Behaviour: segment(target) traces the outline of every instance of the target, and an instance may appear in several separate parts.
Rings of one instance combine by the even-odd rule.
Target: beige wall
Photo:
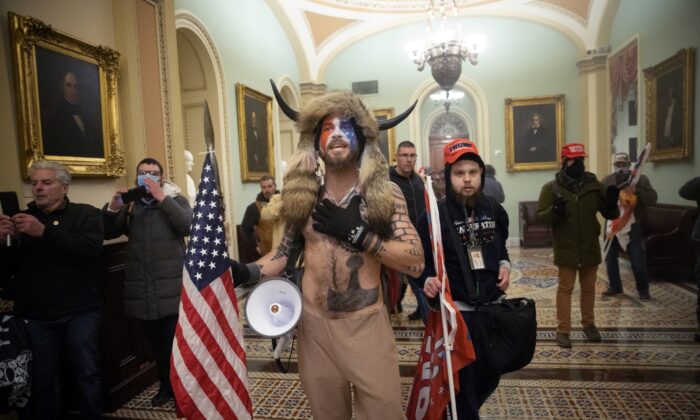
[[[21,178],[18,144],[17,116],[14,77],[7,18],[8,11],[42,20],[54,29],[95,45],[104,45],[121,53],[119,64],[119,95],[120,135],[126,158],[127,176],[120,178],[74,178],[69,192],[70,200],[100,206],[107,201],[116,188],[133,185],[135,164],[151,150],[156,150],[165,167],[171,168],[169,176],[179,185],[184,186],[184,169],[182,131],[179,118],[172,118],[171,109],[180,109],[177,59],[167,59],[174,54],[175,35],[172,1],[126,0],[3,0],[0,4],[0,55],[3,61],[0,70],[0,127],[0,191],[13,190],[25,198],[23,204],[31,200],[28,183]],[[150,52],[156,51],[156,64],[149,63],[148,84],[157,87],[144,94],[141,86],[144,82],[139,71],[139,43],[146,43],[145,37],[149,37]],[[162,11],[150,24],[141,22],[137,26],[138,6],[159,4]],[[147,147],[147,134],[154,126],[158,132],[150,134],[152,143]],[[152,112],[147,120],[143,118],[145,103]],[[158,40],[152,39],[158,34],[162,34]]]

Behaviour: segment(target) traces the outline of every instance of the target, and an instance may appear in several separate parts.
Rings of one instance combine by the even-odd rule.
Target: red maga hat
[[[476,156],[481,162],[481,158],[475,143],[468,139],[464,138],[457,138],[448,143],[444,148],[444,161],[445,165],[452,164],[458,160],[463,155],[468,153]],[[483,166],[482,162],[481,166]]]
[[[562,157],[570,158],[587,157],[584,145],[579,143],[570,143],[563,146],[561,152]]]

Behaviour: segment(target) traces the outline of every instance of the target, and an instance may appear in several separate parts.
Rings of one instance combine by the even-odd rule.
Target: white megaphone
[[[301,316],[303,303],[300,291],[291,281],[283,278],[275,277],[264,281],[255,286],[248,296],[245,308],[246,318],[250,327],[258,334],[265,337],[276,338],[287,334],[296,326]]]

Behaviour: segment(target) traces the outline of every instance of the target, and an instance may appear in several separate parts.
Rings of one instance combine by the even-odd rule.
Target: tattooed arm
[[[290,230],[285,230],[285,232],[280,243],[276,249],[271,251],[267,254],[258,259],[255,263],[259,268],[262,278],[274,276],[278,276],[283,273],[290,252],[290,248],[294,239],[294,233]]]
[[[237,287],[246,283],[255,283],[263,278],[268,277],[279,276],[283,271],[287,262],[290,246],[294,236],[290,231],[286,231],[277,249],[270,252],[253,263],[243,264],[231,259],[231,268],[235,286]]]
[[[393,237],[389,240],[383,240],[373,232],[368,233],[363,242],[363,248],[382,263],[388,267],[416,278],[424,271],[424,259],[423,248],[415,228],[412,224],[408,215],[406,201],[399,187],[392,183],[392,194],[394,198],[394,214],[392,218]]]

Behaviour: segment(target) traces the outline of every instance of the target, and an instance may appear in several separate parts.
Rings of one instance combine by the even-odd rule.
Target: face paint
[[[331,115],[327,117],[323,120],[320,138],[320,150],[322,154],[326,154],[330,145],[332,149],[336,143],[340,141],[345,142],[343,143],[348,146],[353,153],[358,149],[358,142],[357,135],[351,120],[349,119],[340,119],[339,117]]]

